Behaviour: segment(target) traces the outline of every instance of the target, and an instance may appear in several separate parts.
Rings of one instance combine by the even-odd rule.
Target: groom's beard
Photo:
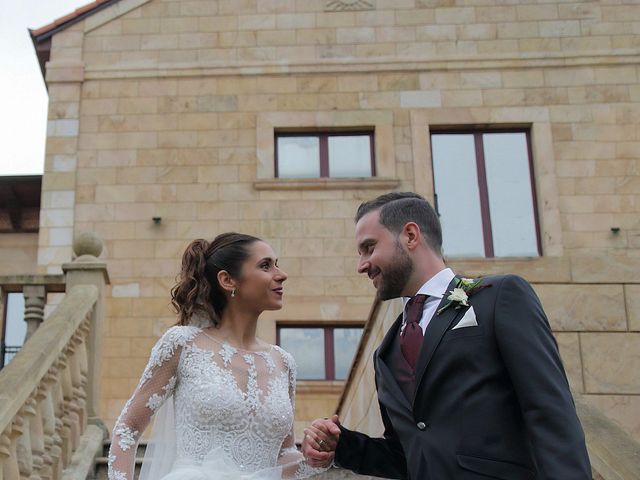
[[[381,271],[381,283],[378,292],[378,298],[383,301],[402,296],[402,293],[413,270],[412,260],[402,248],[400,243],[396,240],[396,251],[394,256],[389,263],[389,266],[383,271]]]

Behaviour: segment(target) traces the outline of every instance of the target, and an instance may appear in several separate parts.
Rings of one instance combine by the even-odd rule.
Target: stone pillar
[[[94,232],[85,232],[80,234],[75,238],[73,248],[76,258],[73,262],[63,264],[62,268],[66,275],[66,287],[69,292],[75,285],[95,285],[98,289],[99,295],[95,307],[92,311],[90,321],[90,329],[87,346],[88,365],[87,408],[89,423],[102,425],[99,419],[99,411],[101,368],[101,359],[104,315],[103,311],[104,299],[104,286],[109,283],[109,279],[106,264],[98,259],[103,247],[102,241]]]
[[[46,146],[40,210],[40,219],[38,253],[38,272],[59,274],[61,264],[71,257],[74,229],[74,215],[76,199],[76,174],[79,161],[80,106],[84,79],[83,47],[85,37],[84,22],[79,22],[51,36],[50,59],[47,63],[45,80],[49,98]]]
[[[46,289],[44,285],[25,285],[23,288],[23,294],[25,302],[24,320],[27,324],[27,331],[25,337],[25,343],[40,325],[44,318],[44,308],[46,300]]]

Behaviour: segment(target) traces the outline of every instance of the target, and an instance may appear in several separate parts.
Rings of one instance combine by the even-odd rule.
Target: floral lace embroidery
[[[228,366],[231,361],[233,356],[237,351],[238,350],[227,343],[224,343],[220,352],[220,355],[223,359],[225,367],[226,366]]]
[[[154,412],[158,410],[166,400],[172,394],[175,387],[176,381],[176,377],[172,376],[168,384],[163,387],[164,393],[163,395],[159,395],[158,393],[154,393],[149,399],[146,405],[149,408]]]
[[[173,356],[176,349],[183,346],[192,339],[200,332],[200,328],[189,326],[176,326],[169,329],[163,336],[160,341],[156,343],[152,350],[149,363],[143,374],[138,386],[144,385],[153,375],[154,367],[160,366]]]
[[[118,445],[122,451],[127,451],[128,449],[136,444],[137,438],[139,432],[133,430],[124,423],[116,425],[114,432],[119,438]]]
[[[275,363],[272,357],[271,356],[268,352],[256,352],[256,355],[260,356],[265,362],[266,365],[268,370],[268,373],[273,373],[275,369]]]
[[[243,357],[245,361],[249,366],[248,371],[247,390],[245,396],[249,408],[255,411],[261,406],[260,401],[260,396],[263,392],[258,388],[255,360],[254,356],[250,354],[245,354]]]

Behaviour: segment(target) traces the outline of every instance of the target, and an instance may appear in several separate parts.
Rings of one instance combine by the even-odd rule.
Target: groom
[[[334,460],[337,465],[361,474],[412,480],[482,479],[493,478],[509,480],[528,479],[584,480],[592,478],[584,438],[555,341],[538,298],[526,280],[513,275],[496,275],[473,280],[456,276],[444,263],[441,252],[442,236],[437,214],[426,200],[414,193],[390,193],[360,205],[356,217],[356,239],[360,258],[357,270],[369,276],[381,301],[405,296],[405,309],[390,329],[373,357],[378,398],[385,430],[383,438],[372,438],[339,425],[337,417],[315,420],[305,432],[302,451],[309,461],[318,465]]]

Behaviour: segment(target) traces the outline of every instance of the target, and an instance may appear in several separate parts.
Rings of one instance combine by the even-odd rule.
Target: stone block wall
[[[274,342],[276,322],[365,321],[375,292],[366,279],[357,275],[352,216],[360,202],[392,189],[413,190],[433,198],[429,128],[490,125],[530,127],[543,255],[537,259],[494,259],[452,263],[478,273],[517,271],[535,284],[552,316],[567,365],[581,365],[571,375],[574,386],[592,394],[593,402],[622,419],[637,413],[640,382],[629,366],[637,359],[638,303],[633,299],[638,287],[639,250],[640,88],[638,63],[640,7],[633,2],[513,2],[460,0],[282,1],[274,0],[123,0],[54,35],[47,77],[50,97],[49,122],[38,255],[39,269],[53,273],[70,258],[72,234],[93,229],[103,238],[112,285],[107,293],[102,413],[112,423],[134,387],[155,340],[175,319],[168,301],[183,249],[190,240],[233,230],[259,235],[272,243],[288,275],[284,310],[263,315],[259,333]],[[373,128],[378,177],[348,183],[326,180],[295,185],[273,179],[274,131],[293,128],[332,129],[349,127]],[[299,397],[300,423],[308,416],[304,394]],[[335,408],[336,393],[326,393],[325,412]]]
[[[37,267],[38,233],[26,233],[12,234],[6,233],[0,235],[0,271],[2,275],[14,275],[31,274],[36,273]]]

